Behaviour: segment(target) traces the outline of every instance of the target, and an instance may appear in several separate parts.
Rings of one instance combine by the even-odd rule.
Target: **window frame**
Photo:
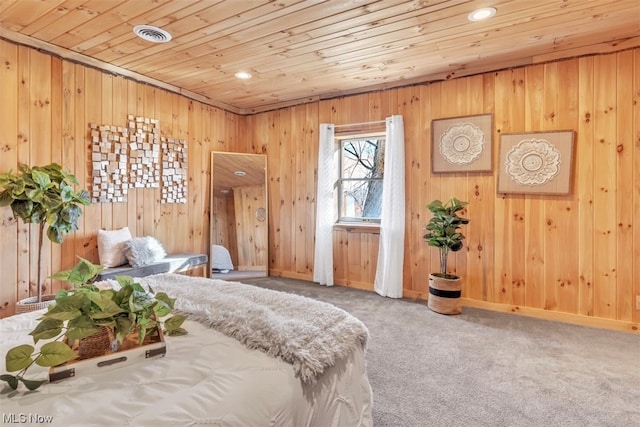
[[[349,141],[356,140],[364,140],[369,139],[384,140],[385,145],[387,142],[386,132],[382,131],[372,132],[348,135],[334,136],[338,146],[338,179],[336,183],[337,197],[337,218],[336,225],[357,226],[364,226],[379,227],[380,223],[380,218],[370,218],[342,216],[343,198],[343,182],[352,181],[370,181],[368,182],[379,181],[384,182],[384,176],[381,178],[343,178],[343,164],[344,144]]]

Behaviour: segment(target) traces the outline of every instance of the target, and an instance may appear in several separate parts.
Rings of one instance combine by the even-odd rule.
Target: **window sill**
[[[346,231],[350,233],[361,233],[380,234],[380,225],[377,223],[336,223],[333,227],[334,230],[342,230]]]

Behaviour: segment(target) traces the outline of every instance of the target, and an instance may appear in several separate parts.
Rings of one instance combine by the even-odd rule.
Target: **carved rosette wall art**
[[[521,134],[502,134],[500,141],[500,161],[501,167],[498,179],[498,192],[507,193],[567,194],[570,192],[573,163],[573,131],[556,131],[552,132],[537,132]]]
[[[477,115],[432,120],[432,171],[436,173],[456,172],[492,171],[492,114]]]
[[[161,188],[161,203],[186,203],[187,173],[187,145],[185,140],[177,140],[161,136],[159,123],[157,119],[128,115],[128,127],[122,127],[90,123],[92,144],[92,202],[126,202],[129,188]]]
[[[467,165],[478,159],[483,150],[484,140],[484,134],[480,128],[471,123],[461,123],[450,126],[442,135],[439,143],[440,153],[445,160],[454,165]]]
[[[506,172],[512,180],[523,185],[540,185],[550,181],[559,173],[561,161],[561,153],[549,141],[543,140],[530,139],[528,140],[523,140],[514,147],[507,153]]]

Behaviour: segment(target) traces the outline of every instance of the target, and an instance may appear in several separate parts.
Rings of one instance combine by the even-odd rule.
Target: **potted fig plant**
[[[82,212],[81,206],[90,204],[90,196],[87,190],[76,192],[73,187],[79,184],[74,175],[66,172],[56,162],[45,166],[35,166],[31,168],[21,163],[16,174],[11,171],[0,175],[0,207],[10,206],[15,217],[28,224],[39,224],[37,272],[37,296],[28,298],[18,301],[16,308],[17,313],[31,311],[43,308],[54,300],[54,295],[42,295],[44,285],[42,281],[42,254],[43,242],[46,226],[46,234],[53,243],[62,243],[65,234],[77,230],[77,222]]]
[[[448,256],[451,251],[459,251],[463,246],[464,235],[459,230],[462,225],[470,223],[469,219],[458,216],[459,212],[464,209],[468,202],[464,202],[452,197],[448,202],[444,203],[439,200],[435,200],[426,206],[433,215],[426,227],[426,233],[423,237],[429,245],[439,249],[440,272],[429,274],[429,289],[428,306],[431,310],[443,314],[461,314],[461,306],[460,301],[462,280],[458,275],[447,273],[447,266]]]
[[[14,391],[22,382],[28,390],[35,390],[47,380],[31,380],[24,377],[28,369],[35,364],[44,367],[55,367],[76,359],[86,359],[116,352],[125,340],[134,339],[139,346],[147,339],[159,335],[163,331],[169,335],[183,335],[188,332],[181,326],[186,316],[176,315],[163,320],[173,311],[175,300],[163,292],[155,293],[151,288],[146,289],[129,276],[118,276],[116,286],[98,286],[93,281],[103,268],[81,258],[73,269],[56,273],[53,278],[67,281],[73,289],[58,291],[55,297],[56,304],[49,307],[48,311],[37,319],[41,320],[30,333],[34,341],[34,345],[24,344],[11,348],[6,355],[6,371],[18,373],[0,375],[0,380],[5,381]],[[42,345],[38,350],[34,346],[41,340],[53,340]],[[83,343],[87,348],[83,355]]]

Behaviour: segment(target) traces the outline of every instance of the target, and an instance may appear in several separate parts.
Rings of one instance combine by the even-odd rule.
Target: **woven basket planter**
[[[460,277],[452,278],[448,278],[440,277],[431,273],[429,276],[429,288],[428,307],[433,311],[442,314],[461,314],[461,291],[462,281]]]
[[[113,351],[113,344],[115,340],[115,335],[114,328],[104,326],[96,333],[88,337],[80,339],[78,345],[78,359],[87,359],[104,355]]]

